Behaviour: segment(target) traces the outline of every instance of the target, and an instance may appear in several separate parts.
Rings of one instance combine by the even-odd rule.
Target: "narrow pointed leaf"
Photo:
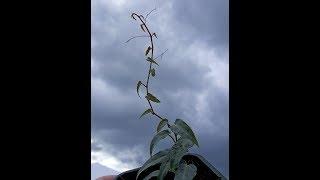
[[[195,165],[191,164],[187,165],[189,164],[181,163],[179,166],[178,170],[176,171],[174,180],[192,180],[196,175],[197,171],[197,167]]]
[[[157,132],[159,132],[166,124],[167,126],[168,120],[167,119],[164,119],[160,121],[157,127]]]
[[[134,16],[134,13],[132,13],[131,16],[134,20],[136,20]]]
[[[159,174],[157,178],[157,180],[163,180],[167,174],[170,168],[170,166],[169,161],[165,161],[167,162],[162,163],[159,170]]]
[[[156,33],[153,33],[153,34],[157,39]]]
[[[175,124],[176,126],[190,136],[192,141],[199,147],[199,146],[198,142],[195,136],[193,131],[192,130],[184,121],[180,119],[176,119]]]
[[[170,128],[172,132],[176,134],[182,136],[179,138],[186,138],[192,141],[192,144],[196,144],[197,143],[195,139],[189,134],[188,133],[187,131],[180,127],[174,124],[170,125]]]
[[[152,109],[148,109],[146,110],[141,114],[140,118],[145,115],[149,113],[152,113]]]
[[[181,137],[183,138],[179,138],[176,143],[175,146],[177,146],[188,149],[192,147],[194,144],[189,138]]]
[[[171,153],[170,164],[170,170],[175,171],[181,161],[182,157],[187,153],[189,148],[193,146],[193,142],[190,140],[186,138],[179,138],[172,147],[171,150],[170,155]]]
[[[151,49],[151,47],[149,45],[145,53],[145,55],[146,57]]]
[[[159,64],[151,58],[149,57],[148,56],[147,61],[148,61],[155,64],[159,66]]]
[[[159,170],[155,170],[157,171],[154,171],[144,178],[143,180],[148,180],[152,178],[153,177],[154,177],[158,176],[159,172]]]
[[[153,67],[150,71],[151,74],[154,78],[155,74],[155,69]]]
[[[145,25],[141,24],[140,26],[143,31],[145,32],[145,31],[143,26]]]
[[[168,158],[167,155],[170,151],[170,149],[166,149],[166,150],[161,151],[157,153],[151,157],[146,161],[144,165],[140,168],[137,174],[136,179],[138,179],[139,175],[144,171],[150,167],[159,163],[161,163],[165,161],[167,161]]]
[[[141,98],[139,94],[139,89],[142,83],[141,81],[138,81],[137,86],[137,93],[140,98]]]
[[[160,132],[155,135],[152,140],[150,146],[150,156],[152,156],[152,153],[153,149],[158,142],[163,139],[167,137],[170,133],[168,130],[164,130]]]
[[[179,163],[184,155],[189,151],[185,148],[181,147],[177,149],[176,148],[173,154],[171,159],[170,160],[170,169],[174,170],[178,167]]]
[[[158,103],[160,103],[160,99],[159,101],[155,96],[150,93],[147,93],[147,96],[144,97],[151,101]]]
[[[171,124],[170,127],[169,127],[174,134],[179,135],[181,136],[183,133],[175,124]]]

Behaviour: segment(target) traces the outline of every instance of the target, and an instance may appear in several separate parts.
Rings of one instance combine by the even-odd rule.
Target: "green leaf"
[[[139,94],[139,89],[142,83],[141,81],[138,81],[137,86],[137,93],[140,98],[141,98]]]
[[[193,143],[191,144],[196,144],[196,142],[192,136],[190,135],[183,129],[174,124],[173,124],[169,126],[171,127],[170,128],[172,132],[176,134],[182,136],[178,139],[184,138],[188,139]]]
[[[169,127],[174,134],[182,136],[180,135],[184,135],[184,137],[188,137],[187,138],[189,137],[185,134],[183,134],[184,132],[179,129],[175,124],[171,124],[170,127]]]
[[[195,165],[191,164],[187,165],[189,164],[181,163],[179,166],[177,171],[176,171],[174,180],[192,180],[196,175],[197,171],[197,167]]]
[[[157,180],[163,180],[164,178],[167,174],[170,168],[170,165],[168,161],[164,162],[163,162],[160,167],[159,174],[157,178]]]
[[[189,138],[181,137],[183,138],[179,138],[176,143],[175,145],[180,147],[187,148],[187,149],[192,147],[194,144]]]
[[[134,16],[134,13],[132,13],[131,16],[134,20],[136,20]]]
[[[148,56],[147,61],[148,61],[155,64],[159,66],[159,64],[151,58],[149,57]]]
[[[175,124],[179,129],[190,136],[191,137],[190,141],[191,140],[199,147],[198,141],[197,140],[192,130],[184,121],[180,119],[176,119]]]
[[[143,180],[148,180],[152,178],[153,177],[158,176],[159,172],[159,170],[155,170],[157,171],[154,171],[144,178]]]
[[[157,39],[156,33],[153,33],[153,34]]]
[[[151,49],[151,47],[149,45],[145,53],[145,55],[146,57]]]
[[[152,113],[152,109],[148,109],[146,110],[141,114],[140,118],[145,115],[149,113]]]
[[[193,142],[190,140],[186,138],[179,138],[176,143],[173,145],[171,153],[170,165],[170,169],[174,171],[177,167],[181,160],[184,155],[188,152],[188,148],[192,147],[193,146]]]
[[[185,148],[181,147],[179,148],[174,150],[174,154],[173,154],[171,159],[170,160],[170,169],[174,170],[178,167],[179,163],[184,155],[189,151]]]
[[[150,93],[147,93],[147,96],[144,97],[151,101],[158,103],[160,103],[160,102],[155,96]]]
[[[140,26],[143,31],[145,32],[144,28],[142,27],[145,25],[141,24]]]
[[[168,124],[168,120],[166,119],[164,119],[160,121],[157,127],[157,132],[159,132],[164,126]]]
[[[155,69],[153,67],[150,71],[151,74],[154,78],[155,74]]]
[[[170,133],[168,130],[164,130],[160,132],[155,135],[152,140],[150,146],[150,156],[152,156],[152,153],[153,149],[158,142],[162,139],[166,138]]]
[[[156,154],[149,158],[139,170],[137,174],[136,179],[138,179],[139,175],[148,168],[159,163],[161,163],[165,161],[167,161],[168,158],[167,155],[170,151],[170,149],[166,149],[166,150],[161,151],[157,153]]]

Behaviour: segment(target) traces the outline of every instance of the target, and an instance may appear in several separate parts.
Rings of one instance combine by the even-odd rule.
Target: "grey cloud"
[[[223,0],[200,0],[196,1],[190,0],[186,0],[182,1],[173,1],[173,9],[175,9],[174,14],[178,21],[181,21],[185,27],[185,28],[192,29],[192,35],[200,38],[205,41],[207,41],[214,45],[219,45],[226,46],[228,42],[229,28],[228,18],[229,14],[229,1]]]
[[[103,149],[100,144],[94,142],[92,143],[91,144],[91,150],[96,152],[97,151],[101,151]]]
[[[228,177],[229,175],[229,168],[228,163],[225,162],[230,160],[229,159],[229,143],[227,139],[220,139],[211,137],[209,138],[205,136],[198,137],[202,139],[202,145],[199,149],[195,148],[194,147],[193,152],[199,154],[205,158],[215,167],[223,174]]]
[[[189,48],[196,42],[203,42],[208,48],[215,49],[219,55],[228,53],[226,49],[228,45],[228,1],[217,0],[211,1],[204,0],[195,2],[188,0],[184,1],[158,1],[159,10],[149,17],[150,26],[157,32],[158,38],[156,42],[156,55],[168,48],[167,53],[157,62],[161,65],[156,68],[156,77],[151,79],[151,90],[161,101],[160,105],[155,105],[155,109],[161,114],[173,121],[177,118],[185,119],[195,130],[202,145],[199,150],[193,149],[203,156],[216,167],[228,176],[228,123],[229,115],[228,92],[220,87],[211,79],[205,76],[210,72],[210,68],[200,62],[197,56],[191,56],[198,51]],[[114,156],[123,161],[135,161],[140,165],[148,156],[148,146],[157,126],[157,119],[149,116],[139,119],[140,114],[148,107],[144,99],[139,99],[135,91],[136,81],[146,79],[147,64],[143,53],[147,45],[148,40],[142,38],[133,40],[129,43],[123,43],[132,35],[142,34],[138,24],[130,18],[130,13],[134,10],[141,10],[146,13],[153,8],[152,3],[142,5],[137,2],[127,2],[121,10],[108,6],[112,2],[96,1],[92,8],[92,63],[95,68],[92,72],[93,83],[92,88],[92,99],[91,106],[92,136],[97,139],[103,144],[107,145]],[[138,155],[128,159],[123,153],[136,146],[140,146],[143,156]],[[203,115],[197,111],[199,96],[206,92],[204,99],[205,105]],[[93,144],[92,151],[102,151],[102,145]],[[158,148],[169,146],[169,140],[160,144]],[[226,63],[225,59],[212,59]],[[204,126],[207,124],[213,125],[211,129]],[[100,87],[99,83],[103,84],[107,87]]]

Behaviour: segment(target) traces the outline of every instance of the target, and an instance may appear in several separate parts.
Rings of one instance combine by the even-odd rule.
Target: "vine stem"
[[[142,24],[146,29],[150,39],[151,45],[151,59],[153,59],[154,53],[154,48],[153,37],[149,29],[146,24],[146,23],[141,17],[141,16],[135,13],[132,13],[132,17],[134,16],[138,17]],[[145,87],[147,91],[147,95],[149,92],[149,85],[150,75],[150,71],[152,67],[152,62],[150,62],[148,72],[147,81],[146,85],[143,84]],[[161,120],[165,119],[155,112],[149,99],[147,99],[149,105],[151,110],[152,110],[152,114],[159,118]],[[175,143],[177,141],[177,137],[176,134],[174,139],[170,133],[169,135]],[[169,128],[171,127],[169,126],[171,125],[167,124]]]
[[[125,43],[127,43],[131,40],[139,37],[148,37],[150,36],[142,35],[137,35],[139,36],[134,36],[127,40]]]

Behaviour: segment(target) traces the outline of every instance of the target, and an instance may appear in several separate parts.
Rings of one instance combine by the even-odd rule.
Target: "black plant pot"
[[[194,180],[226,180],[226,178],[215,168],[201,156],[197,154],[188,154],[183,157],[184,160],[188,162],[192,162],[197,168],[197,174],[194,178]],[[117,176],[115,180],[134,180],[136,179],[136,175],[140,168],[136,168],[122,173]],[[160,165],[161,164],[159,164],[149,168],[149,169],[144,172],[140,173],[139,180],[142,179],[150,173],[154,171],[155,170],[159,169]],[[173,180],[174,178],[174,174],[170,172],[169,172],[165,178],[163,179],[168,180]],[[151,178],[151,180],[155,179],[157,178]]]

